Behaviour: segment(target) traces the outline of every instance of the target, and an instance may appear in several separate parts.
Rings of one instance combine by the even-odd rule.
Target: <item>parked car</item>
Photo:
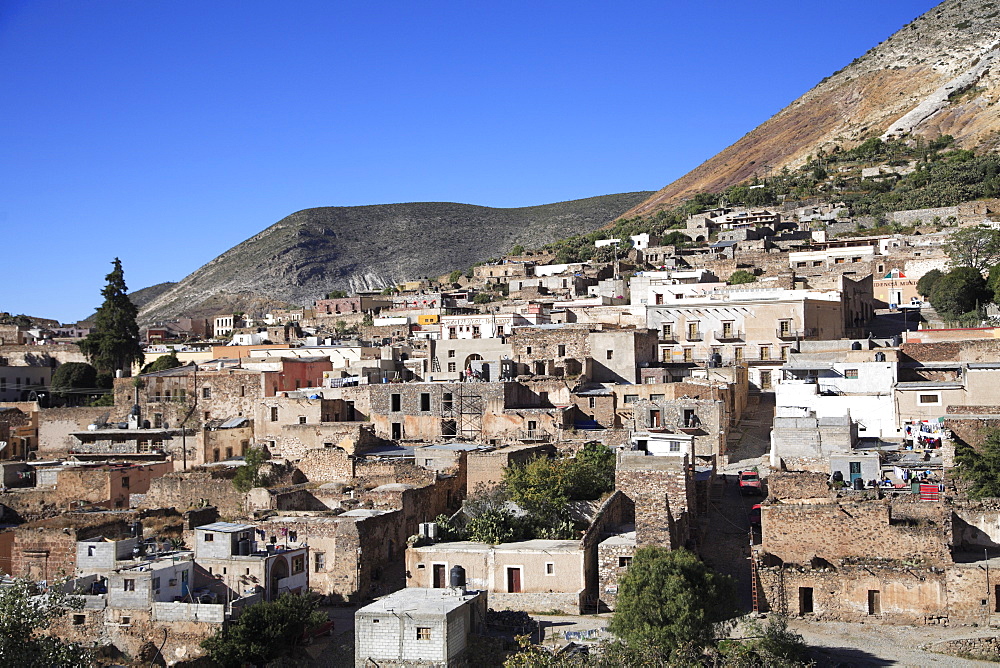
[[[751,526],[761,527],[761,504],[755,504],[751,509],[749,513],[749,519]]]
[[[762,483],[759,474],[754,471],[743,471],[738,474],[739,489],[742,494],[751,494],[760,495],[762,492]]]

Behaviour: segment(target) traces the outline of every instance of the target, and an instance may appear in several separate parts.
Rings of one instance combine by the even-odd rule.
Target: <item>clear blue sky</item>
[[[93,312],[113,257],[121,256],[130,290],[181,277],[297,209],[414,201],[452,201],[502,207],[540,204],[617,192],[659,189],[742,136],[817,83],[937,3],[927,0],[841,0],[574,2],[404,2],[169,0],[1,0],[0,7],[0,216],[3,244],[0,310],[72,321]]]

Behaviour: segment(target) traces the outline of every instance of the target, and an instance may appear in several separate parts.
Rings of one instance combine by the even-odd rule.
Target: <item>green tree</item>
[[[515,256],[519,256],[523,255],[525,251],[525,247],[521,244],[517,244],[513,246],[510,252],[510,255]]]
[[[1000,429],[991,429],[985,432],[982,445],[976,448],[962,444],[956,449],[955,459],[959,476],[971,484],[968,492],[969,496],[975,499],[1000,497]]]
[[[611,449],[598,442],[589,442],[582,447],[570,461],[566,493],[569,499],[578,500],[587,500],[596,499],[614,490],[616,457]]]
[[[463,274],[462,270],[456,269],[449,273],[448,282],[453,283],[457,283]]]
[[[297,595],[285,593],[275,600],[268,602],[264,601],[248,606],[236,620],[223,627],[214,635],[201,642],[210,660],[223,668],[239,668],[247,664],[266,665],[281,658],[290,658],[294,661],[300,661],[306,657],[302,648],[302,635],[327,621],[326,614],[318,610],[319,597],[313,594]]]
[[[479,292],[474,296],[473,303],[476,304],[485,304],[489,303],[493,301],[493,297],[489,294],[484,292]]]
[[[682,549],[673,551],[648,545],[637,550],[628,571],[620,582],[616,610],[609,629],[630,648],[641,648],[652,652],[667,661],[689,656],[715,644],[717,626],[736,615],[735,589],[731,578],[713,572],[692,553]]]
[[[342,290],[334,290],[326,294],[326,299],[337,299],[349,297],[348,296],[347,292]]]
[[[264,449],[259,447],[251,447],[244,456],[245,465],[238,468],[237,472],[233,479],[233,483],[237,490],[244,493],[255,487],[267,486],[270,482],[269,477],[261,472],[262,465],[268,460],[268,455]]]
[[[24,668],[73,668],[91,665],[90,653],[79,644],[65,642],[61,638],[43,633],[54,621],[72,610],[79,610],[84,606],[81,598],[65,594],[60,591],[60,583],[55,583],[49,593],[40,596],[34,583],[17,578],[12,585],[0,588],[0,665]]]
[[[162,371],[182,366],[182,363],[177,356],[175,351],[167,355],[161,355],[151,362],[142,367],[141,373],[144,374]]]
[[[970,267],[981,272],[1000,261],[1000,230],[993,229],[983,226],[976,226],[959,229],[950,235],[944,247],[954,266],[961,267]]]
[[[757,278],[754,274],[743,269],[739,269],[732,273],[727,283],[731,285],[736,285],[756,282]]]
[[[97,371],[92,365],[81,362],[68,362],[57,367],[52,376],[50,383],[51,390],[54,395],[66,401],[71,405],[78,405],[80,398],[84,395],[92,395],[97,393]]]
[[[938,269],[931,269],[918,280],[917,286],[917,290],[920,295],[928,298],[932,291],[934,285],[945,273]]]
[[[105,301],[97,310],[91,332],[78,346],[98,371],[113,374],[120,369],[125,376],[130,376],[132,365],[136,363],[142,364],[144,357],[140,343],[138,326],[136,321],[138,310],[128,297],[120,259],[114,258],[112,272],[106,276],[107,283],[102,292]]]
[[[944,317],[954,319],[966,313],[976,310],[982,305],[992,300],[992,294],[986,289],[986,282],[979,270],[971,267],[958,267],[938,279],[934,284],[930,296],[930,301],[935,310]]]

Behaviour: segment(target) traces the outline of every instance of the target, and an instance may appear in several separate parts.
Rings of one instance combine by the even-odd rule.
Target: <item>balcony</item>
[[[547,442],[552,438],[550,433],[540,430],[521,430],[518,436],[518,440],[524,442]]]
[[[714,334],[716,340],[720,342],[733,341],[741,341],[745,340],[745,336],[743,332],[733,329],[716,330]]]
[[[661,332],[659,336],[659,341],[666,343],[678,343],[678,338],[675,332],[671,331],[672,332]]]
[[[686,330],[686,339],[689,341],[700,341],[704,339],[703,332],[700,330]]]
[[[812,337],[816,335],[816,329],[812,328],[804,329],[791,329],[779,328],[776,332],[776,338],[783,340],[797,340]]]

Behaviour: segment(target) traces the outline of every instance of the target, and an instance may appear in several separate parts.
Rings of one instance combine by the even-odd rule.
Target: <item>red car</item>
[[[753,494],[760,495],[762,492],[760,475],[754,471],[743,471],[738,474],[739,489],[742,494]]]
[[[749,513],[749,521],[752,526],[761,527],[761,504],[755,504],[751,509]]]

